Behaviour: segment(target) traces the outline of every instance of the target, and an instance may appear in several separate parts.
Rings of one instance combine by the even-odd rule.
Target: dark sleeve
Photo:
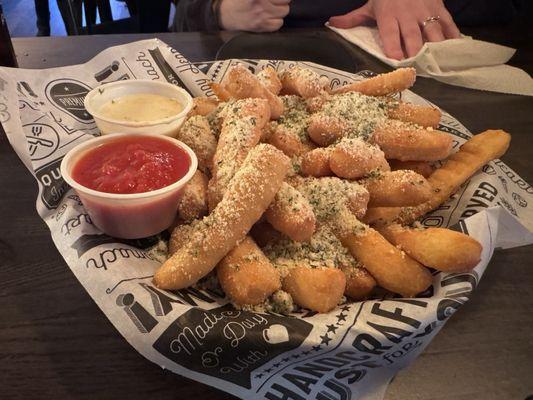
[[[526,7],[526,2],[532,0],[446,0],[445,4],[448,10],[453,17],[458,26],[469,26],[499,24],[504,24],[512,22]]]
[[[176,11],[172,28],[173,31],[177,32],[200,31],[216,31],[220,30],[217,18],[213,9],[213,0],[178,0],[176,7]]]

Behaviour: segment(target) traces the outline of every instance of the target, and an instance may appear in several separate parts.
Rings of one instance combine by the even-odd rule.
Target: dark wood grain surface
[[[231,399],[229,395],[161,369],[140,356],[117,332],[78,282],[55,248],[47,228],[36,212],[37,185],[2,133],[0,139],[0,398],[11,399],[218,399]],[[388,389],[385,399],[427,400],[432,399],[524,399],[533,393],[533,246],[496,252],[479,286],[468,303],[450,320],[425,351],[409,368],[399,374]],[[503,128],[513,135],[512,147],[502,159],[529,182],[533,182],[533,98],[484,92],[450,86],[426,79],[419,79],[412,90],[448,111],[474,133],[490,128]],[[122,35],[118,36],[14,39],[14,44],[21,68],[44,68],[84,62],[109,46],[151,37],[144,35]],[[158,36],[193,61],[212,59],[219,48],[232,34],[163,34]],[[530,32],[520,35],[501,30],[466,32],[519,48],[515,65],[531,71],[533,44]],[[382,72],[387,68],[358,49],[351,48],[361,68]],[[294,40],[298,40],[298,34],[307,32],[294,32]],[[334,34],[322,32],[338,40]]]

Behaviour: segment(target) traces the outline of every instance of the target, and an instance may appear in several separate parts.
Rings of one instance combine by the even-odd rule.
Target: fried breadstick
[[[180,289],[190,286],[209,273],[216,265],[239,241],[243,239],[252,226],[261,216],[271,203],[285,178],[290,166],[290,161],[283,153],[271,146],[264,144],[260,144],[250,151],[242,166],[231,181],[223,198],[210,215],[206,217],[196,226],[187,243],[177,250],[156,272],[154,276],[154,282],[158,287],[166,289]]]
[[[224,291],[234,304],[239,306],[250,305],[256,305],[263,302],[273,293],[281,288],[281,281],[279,272],[277,271],[253,240],[247,235],[245,239],[232,249],[220,262],[217,267],[217,276]]]
[[[384,96],[410,88],[414,84],[416,77],[416,70],[413,68],[400,68],[391,72],[378,75],[374,77],[352,83],[333,90],[333,93],[345,93],[351,91],[358,92],[370,96]]]
[[[367,298],[375,287],[377,283],[367,270],[360,265],[351,265],[349,266],[341,267],[341,269],[344,273],[346,278],[346,286],[344,294],[354,300],[361,300]]]
[[[344,293],[346,284],[346,279],[344,274],[340,269],[332,268],[310,268],[306,266],[298,266],[291,269],[288,274],[283,280],[282,284],[283,290],[287,291],[292,297],[295,302],[302,307],[319,312],[328,312],[338,305]]]
[[[398,121],[390,121],[388,123],[379,125],[375,130],[372,136],[372,141],[382,149],[387,159],[391,158],[403,161],[435,161],[445,159],[450,154],[453,143],[452,137],[446,133],[437,130],[417,128]]]
[[[230,68],[220,84],[226,92],[230,94],[231,97],[236,99],[255,98],[264,99],[268,102],[270,109],[270,117],[273,119],[277,119],[283,112],[284,108],[283,103],[280,98],[275,95],[264,86],[258,78],[249,71],[246,67],[241,64],[235,66]]]
[[[198,159],[198,168],[205,173],[211,169],[213,159],[217,146],[217,140],[212,132],[208,121],[206,117],[199,115],[194,115],[189,118],[182,126],[177,135],[176,138],[189,146],[195,153]]]
[[[172,232],[169,242],[169,257],[186,244],[189,238],[194,231],[195,225],[199,223],[199,220],[196,220],[189,224],[181,224],[175,227]]]
[[[355,179],[362,177],[368,174],[372,171],[390,171],[390,168],[385,158],[383,151],[378,147],[367,143],[360,139],[355,138],[353,139],[344,139],[332,148],[330,155],[330,167],[334,174],[342,178]]]
[[[297,95],[304,98],[310,98],[318,96],[324,93],[327,82],[320,77],[320,75],[310,69],[297,66],[293,68],[285,70],[281,75],[281,80],[284,93]]]
[[[193,107],[189,113],[189,116],[197,115],[206,116],[215,110],[218,105],[219,105],[220,101],[213,97],[198,97],[193,99]]]
[[[413,229],[394,224],[381,228],[380,231],[390,242],[398,246],[413,258],[422,264],[440,271],[451,272],[463,272],[472,270],[480,261],[482,248],[481,244],[477,241],[469,236],[462,233],[442,228]]]
[[[257,77],[262,84],[272,93],[277,96],[280,92],[282,87],[282,84],[274,68],[268,66],[260,71],[257,75]]]
[[[426,202],[431,196],[431,187],[425,178],[413,171],[407,170],[400,170],[389,172],[383,172],[358,182],[367,189],[370,194],[370,200],[368,204],[369,207],[379,207],[388,206],[392,207],[403,206],[413,206]]]
[[[431,285],[432,279],[431,273],[427,269],[390,243],[375,230],[365,225],[344,213],[337,216],[334,225],[335,233],[339,239],[355,258],[363,264],[380,286],[388,290],[406,297],[412,297],[425,290]]]
[[[208,192],[208,198],[209,208],[213,209],[220,200],[230,181],[241,165],[249,152],[260,140],[262,130],[269,118],[269,108],[267,102],[262,99],[245,99],[237,101],[223,112],[223,120],[221,132],[213,159],[212,178],[209,183]]]
[[[178,215],[183,221],[188,222],[202,217],[208,214],[207,194],[208,178],[199,170],[197,170],[191,179],[184,188],[178,208]]]
[[[266,142],[274,146],[285,153],[288,157],[298,156],[302,155],[314,149],[316,146],[311,142],[302,140],[300,136],[289,128],[282,124],[276,124],[268,136]]]
[[[400,213],[399,222],[403,224],[410,224],[427,212],[436,208],[450,197],[465,182],[480,168],[489,161],[499,157],[504,154],[508,147],[510,142],[510,135],[502,130],[489,130],[475,136],[462,145],[459,151],[449,157],[445,164],[434,172],[428,179],[434,193],[429,201],[419,206],[411,208],[402,208]]]
[[[447,200],[465,182],[479,169],[488,162],[502,156],[509,146],[511,137],[507,132],[500,130],[488,130],[474,136],[462,145],[460,150],[450,156],[441,168],[437,169],[428,179],[432,189],[432,196],[428,201],[418,206],[389,209],[388,207],[379,208],[373,211],[373,223],[385,224],[395,221],[405,225],[409,225],[428,212],[435,209]]]
[[[312,207],[304,196],[296,189],[284,181],[273,202],[265,213],[266,220],[276,229],[295,241],[307,241],[314,233],[316,226],[316,219]]]
[[[318,145],[324,147],[332,144],[339,140],[345,135],[347,128],[347,124],[339,117],[332,115],[326,115],[321,113],[311,114],[308,130],[309,137]]]
[[[391,170],[395,171],[396,170],[411,170],[427,178],[432,174],[435,169],[430,162],[424,161],[402,161],[391,159],[389,159],[388,162],[390,166]]]
[[[389,117],[395,119],[425,127],[437,128],[440,122],[441,117],[441,113],[439,109],[431,106],[416,105],[402,102],[395,102],[387,103],[387,113]]]
[[[334,175],[330,167],[330,160],[331,148],[317,148],[304,154],[302,158],[301,167],[301,173],[305,176],[311,176],[318,177],[329,176]]]

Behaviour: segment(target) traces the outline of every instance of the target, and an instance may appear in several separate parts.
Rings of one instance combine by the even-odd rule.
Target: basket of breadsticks
[[[39,181],[38,213],[49,226],[55,245],[77,278],[120,333],[144,356],[162,367],[243,398],[287,399],[380,398],[390,379],[423,351],[448,318],[468,300],[478,283],[496,247],[513,247],[531,242],[532,195],[516,173],[499,160],[510,145],[511,135],[499,129],[472,134],[449,114],[410,91],[416,79],[415,69],[405,68],[377,75],[368,71],[355,75],[311,63],[270,60],[229,60],[194,64],[156,39],[110,48],[83,65],[48,70],[38,77],[30,70],[0,71],[10,95],[7,108],[21,113],[3,125],[13,146]],[[141,239],[120,239],[103,233],[78,194],[66,185],[57,171],[66,151],[100,133],[89,115],[69,106],[67,91],[58,102],[55,93],[66,87],[79,94],[120,79],[155,79],[180,85],[192,95],[193,105],[174,137],[195,154],[198,168],[182,189],[173,223],[162,233]],[[15,85],[21,80],[43,96],[37,108]],[[101,74],[111,58],[122,61],[105,75]],[[55,141],[59,140],[52,152],[39,146],[44,140]],[[135,206],[124,219],[135,217]],[[38,124],[40,137],[32,137]]]

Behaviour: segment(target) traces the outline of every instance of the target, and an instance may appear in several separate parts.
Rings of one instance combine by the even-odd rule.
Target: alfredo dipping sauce
[[[127,95],[113,99],[102,105],[99,111],[100,115],[106,118],[114,120],[133,122],[153,121],[168,118],[179,114],[184,108],[182,104],[176,99],[155,94],[142,93]]]

